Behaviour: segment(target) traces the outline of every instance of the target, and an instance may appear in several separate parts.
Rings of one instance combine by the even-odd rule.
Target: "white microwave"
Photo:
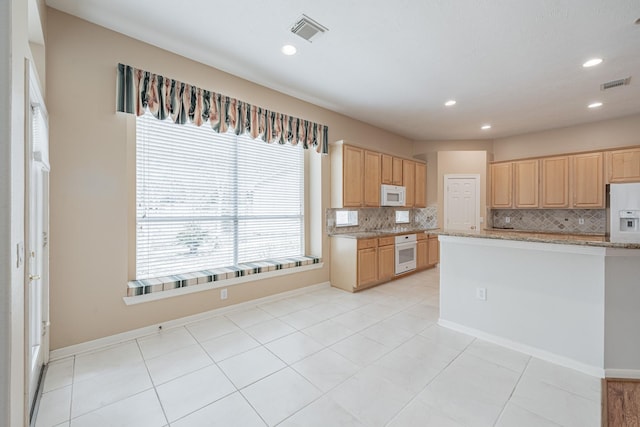
[[[406,198],[406,189],[404,186],[382,185],[381,188],[381,206],[405,206]]]

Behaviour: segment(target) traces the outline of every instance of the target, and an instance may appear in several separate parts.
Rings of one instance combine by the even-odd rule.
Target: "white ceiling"
[[[640,25],[634,23],[640,16],[639,0],[280,0],[182,0],[46,0],[49,6],[298,98],[363,121],[415,140],[479,139],[501,137],[640,113]],[[290,26],[304,13],[330,30],[311,44],[290,32]],[[630,85],[601,92],[600,83],[632,76]],[[605,58],[602,65],[585,70],[581,64],[592,56]],[[286,42],[298,47],[298,54],[288,58],[279,52]],[[600,109],[588,109],[586,105],[597,100],[605,103]],[[454,98],[458,105],[446,109],[444,101]],[[481,124],[492,123],[490,131],[480,131]]]

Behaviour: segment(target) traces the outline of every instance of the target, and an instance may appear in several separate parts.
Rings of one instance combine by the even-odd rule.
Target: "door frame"
[[[24,173],[25,182],[24,193],[24,231],[25,253],[24,284],[24,336],[25,352],[24,357],[25,369],[24,373],[26,413],[31,423],[41,392],[44,368],[49,360],[49,321],[50,317],[49,308],[49,247],[48,243],[49,227],[49,185],[48,138],[47,134],[47,146],[36,156],[34,148],[33,131],[32,127],[33,107],[37,105],[41,110],[48,127],[48,116],[36,71],[31,61],[25,59],[25,156]],[[31,220],[34,208],[37,216],[38,207],[32,206],[32,193],[38,184],[33,182],[33,173],[36,168],[41,169],[41,184],[39,200],[42,218],[43,245],[38,252],[42,260],[40,283],[41,289],[40,294],[41,326],[42,333],[39,352],[42,356],[42,364],[35,374],[32,368],[31,329],[31,280],[30,255],[33,250],[39,248],[32,248],[32,224]],[[41,238],[36,237],[35,241],[39,242]]]
[[[471,179],[475,181],[476,200],[475,231],[480,232],[480,210],[481,206],[480,201],[481,194],[480,193],[480,174],[445,174],[443,182],[444,187],[443,191],[444,201],[443,229],[448,230],[448,221],[449,215],[448,209],[449,181],[455,179]]]

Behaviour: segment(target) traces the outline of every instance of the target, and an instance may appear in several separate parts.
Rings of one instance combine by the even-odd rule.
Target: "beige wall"
[[[411,141],[192,61],[54,10],[48,8],[47,25],[47,90],[51,132],[51,311],[52,349],[59,348],[221,307],[217,291],[208,291],[126,307],[123,302],[130,264],[128,250],[133,212],[130,203],[133,187],[130,151],[127,141],[131,131],[131,117],[115,113],[115,72],[117,63],[121,62],[171,77],[261,106],[328,125],[330,141],[346,139],[362,145],[403,156],[411,156]],[[312,248],[320,250],[326,264],[322,269],[230,287],[226,305],[330,280],[328,242],[323,227],[311,230]],[[328,157],[324,157],[311,168],[321,171],[322,177],[313,200],[313,220],[322,224],[329,197],[329,178]]]
[[[602,149],[635,145],[640,145],[640,114],[621,118],[538,132],[531,133],[505,138],[496,139],[493,144],[494,160],[498,161],[514,159]]]
[[[486,220],[486,208],[487,168],[488,160],[486,151],[439,151],[437,154],[437,196],[438,221],[438,227],[443,229],[444,211],[444,175],[449,174],[480,174],[480,211],[479,215]]]
[[[490,161],[492,157],[493,145],[493,140],[489,139],[483,140],[459,140],[437,141],[414,141],[413,150],[413,156],[418,159],[423,160],[427,162],[427,206],[438,205],[438,199],[443,196],[439,190],[443,187],[439,185],[438,176],[438,152],[443,151],[451,152],[466,151],[487,151]],[[480,186],[485,185],[484,180]]]

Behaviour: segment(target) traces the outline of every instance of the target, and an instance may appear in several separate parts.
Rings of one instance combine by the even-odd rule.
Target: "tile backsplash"
[[[367,231],[399,229],[428,229],[437,227],[437,208],[433,206],[425,208],[399,208],[395,207],[338,209],[330,208],[326,209],[326,216],[327,234],[331,234],[351,233]],[[358,226],[336,227],[336,211],[341,210],[354,210],[358,211]],[[409,223],[396,224],[395,219],[395,214],[396,210],[409,211]]]
[[[583,233],[605,233],[606,229],[606,209],[600,209],[494,209],[492,212],[492,224],[494,228],[511,228],[518,230],[548,232]],[[580,218],[584,223],[580,225]],[[507,218],[510,218],[507,224]]]

